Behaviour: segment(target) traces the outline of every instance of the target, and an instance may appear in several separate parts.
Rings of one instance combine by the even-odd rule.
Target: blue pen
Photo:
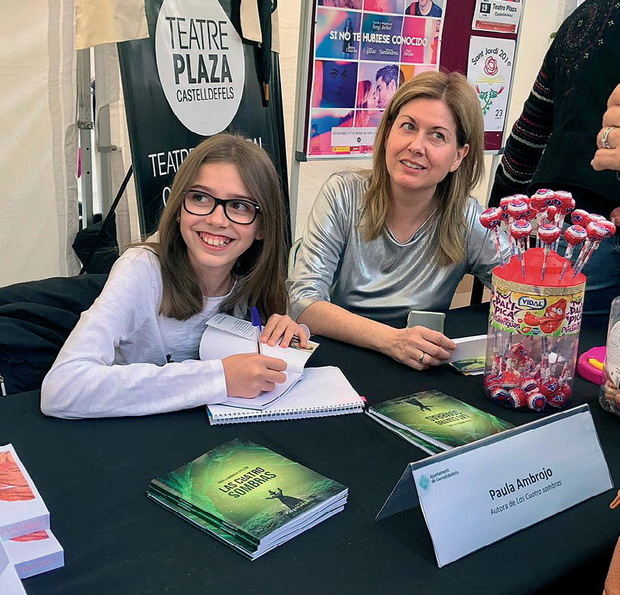
[[[251,310],[251,318],[252,324],[255,328],[256,335],[257,349],[257,353],[261,355],[261,348],[260,337],[262,330],[261,322],[261,318],[257,307],[252,305]]]

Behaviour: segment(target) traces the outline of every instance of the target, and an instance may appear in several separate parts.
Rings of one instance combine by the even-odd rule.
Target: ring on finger
[[[612,147],[609,143],[609,136],[612,130],[613,130],[617,127],[611,126],[609,126],[603,130],[601,137],[601,143],[604,149],[613,149],[616,147]]]
[[[418,358],[418,362],[421,364],[423,364],[424,356],[425,358],[426,354],[423,350],[422,353],[420,357]]]

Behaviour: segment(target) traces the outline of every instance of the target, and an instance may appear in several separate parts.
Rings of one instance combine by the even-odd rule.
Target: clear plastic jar
[[[526,252],[526,269],[533,273],[523,275],[520,262],[514,258],[508,263],[495,269],[493,273],[493,288],[489,318],[484,386],[485,394],[500,405],[517,409],[541,410],[548,406],[562,408],[571,398],[583,304],[585,277],[581,274],[564,276],[560,282],[560,272],[566,260],[552,253],[547,257],[545,280],[540,279],[542,249],[531,249]]]
[[[610,316],[608,328],[605,364],[603,372],[603,383],[600,390],[599,401],[600,405],[606,410],[620,416],[620,295],[613,300],[610,311]]]

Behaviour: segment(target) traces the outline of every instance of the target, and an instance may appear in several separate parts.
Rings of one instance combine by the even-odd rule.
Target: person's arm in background
[[[607,105],[607,109],[603,116],[602,127],[597,136],[597,150],[591,163],[594,170],[598,171],[607,170],[614,170],[620,173],[620,83],[610,95]],[[610,217],[613,222],[620,227],[620,206],[611,211]]]
[[[554,106],[553,93],[553,45],[552,45],[535,80],[532,90],[524,105],[522,113],[514,125],[506,143],[504,154],[496,171],[494,182],[489,201],[489,206],[498,206],[500,198],[518,193],[527,194],[529,185],[537,168],[552,131]]]
[[[438,365],[446,360],[455,346],[453,342],[442,334],[422,327],[398,329],[358,315],[330,302],[330,289],[336,276],[341,257],[345,250],[351,225],[355,225],[355,201],[344,198],[351,195],[354,184],[344,176],[336,174],[328,179],[321,189],[310,214],[296,260],[295,269],[288,282],[292,318],[311,327],[313,333],[381,352],[400,362],[416,369],[424,369],[431,365]],[[364,192],[360,184],[359,191]]]

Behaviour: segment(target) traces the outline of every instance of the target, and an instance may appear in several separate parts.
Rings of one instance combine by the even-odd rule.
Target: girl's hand
[[[308,337],[304,326],[299,325],[288,316],[284,315],[274,314],[269,319],[266,324],[260,337],[260,341],[271,346],[278,344],[282,347],[288,347],[294,336],[299,340],[299,346],[304,349],[307,345]]]
[[[455,343],[441,333],[421,326],[399,329],[392,329],[382,351],[397,361],[418,370],[426,369],[431,366],[436,366],[444,363],[451,356],[451,352],[456,348]]]
[[[287,377],[283,372],[287,367],[287,363],[283,360],[258,354],[237,354],[222,359],[225,374],[227,394],[231,397],[254,398],[264,391],[270,391],[275,388],[275,384],[285,382]]]

